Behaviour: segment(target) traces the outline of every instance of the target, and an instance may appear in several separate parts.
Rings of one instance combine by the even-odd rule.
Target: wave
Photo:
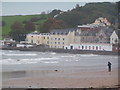
[[[38,54],[4,54],[3,52],[3,55],[8,56],[36,56]]]
[[[84,54],[86,55],[81,55],[79,56],[88,57],[94,56],[98,56],[100,55],[90,54]]]
[[[57,54],[54,52],[52,53],[51,54],[55,55],[53,54]]]
[[[12,59],[10,58],[1,60],[0,63],[1,64],[24,64],[37,63],[44,62],[42,63],[49,62],[53,63],[52,62],[54,63],[58,61],[54,61],[60,58],[53,57],[51,58],[37,58],[33,59],[35,58],[31,59],[32,58],[28,59]],[[48,60],[49,60],[50,61],[48,61]]]
[[[35,61],[48,60],[55,60],[60,59],[56,57],[52,57],[50,58],[40,58],[28,59],[22,59],[20,60],[27,61],[31,61],[31,60]]]
[[[60,56],[63,57],[75,57],[75,55],[73,56]]]
[[[47,61],[45,62],[41,62],[44,63],[60,63],[57,61]]]

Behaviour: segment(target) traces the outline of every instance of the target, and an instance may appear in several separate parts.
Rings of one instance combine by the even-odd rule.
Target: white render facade
[[[116,32],[115,30],[110,37],[110,43],[113,44],[118,44],[120,42],[119,37]]]
[[[80,44],[70,44],[69,46],[65,46],[64,49],[71,49],[84,50],[89,50],[102,51],[112,51],[112,44],[104,44],[90,43],[82,43]]]

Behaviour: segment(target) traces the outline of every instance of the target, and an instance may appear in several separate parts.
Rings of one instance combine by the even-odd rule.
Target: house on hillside
[[[98,19],[97,18],[93,24],[98,24],[99,25],[100,24],[104,26],[110,26],[111,24],[106,18],[100,17]]]

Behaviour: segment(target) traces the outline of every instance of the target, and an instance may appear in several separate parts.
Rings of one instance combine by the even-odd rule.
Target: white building
[[[117,31],[113,31],[112,35],[110,37],[110,43],[112,44],[116,44],[120,43],[120,30],[115,30]]]
[[[112,51],[112,45],[110,44],[102,44],[98,43],[100,44],[94,43],[83,43],[79,44],[70,44],[69,46],[65,46],[64,49],[71,49],[84,50],[89,50],[102,51]]]

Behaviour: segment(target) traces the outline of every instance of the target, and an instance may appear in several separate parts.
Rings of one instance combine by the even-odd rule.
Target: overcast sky
[[[52,11],[54,9],[59,9],[64,11],[74,8],[76,4],[79,4],[81,6],[85,5],[85,3],[92,2],[103,2],[105,1],[116,2],[120,0],[98,0],[100,1],[94,0],[82,0],[82,3],[80,0],[76,0],[76,3],[75,0],[71,1],[73,0],[69,0],[69,3],[67,0],[63,0],[65,1],[63,2],[60,1],[64,1],[62,0],[56,0],[58,1],[60,2],[55,2],[57,1],[53,0],[50,0],[48,3],[48,0],[44,0],[45,1],[43,2],[42,2],[43,0],[24,0],[25,1],[21,0],[2,0],[2,16],[9,15],[24,15],[35,14],[39,14],[44,11],[47,12]]]

